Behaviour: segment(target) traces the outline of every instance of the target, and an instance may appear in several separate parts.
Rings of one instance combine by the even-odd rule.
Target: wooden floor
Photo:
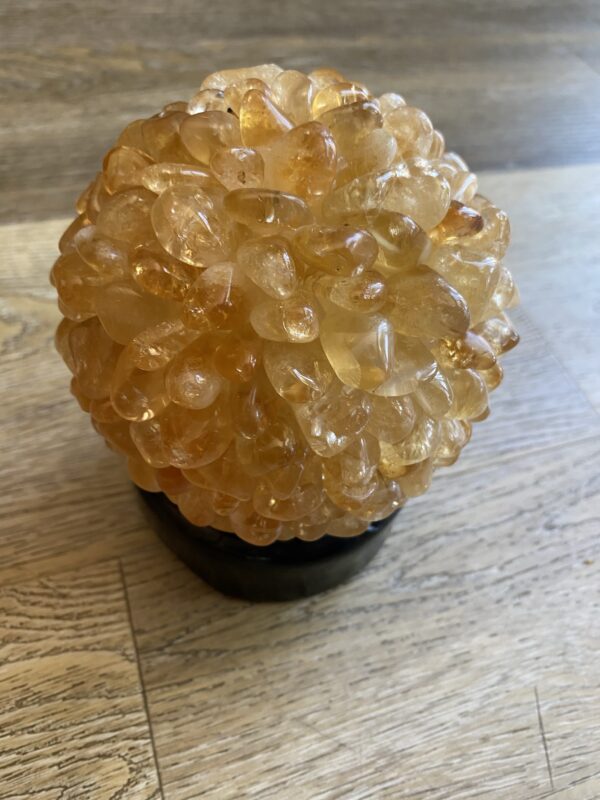
[[[366,2],[287,4],[276,15],[262,0],[132,5],[95,0],[79,11],[65,1],[9,0],[1,9],[9,34],[0,62],[3,91],[3,171],[0,284],[0,798],[15,800],[136,798],[251,800],[599,800],[600,786],[600,23],[597,4],[553,2],[478,4]],[[209,66],[263,60],[263,54],[292,67],[330,61],[379,89],[398,87],[429,112],[481,174],[482,191],[509,210],[515,240],[508,261],[522,289],[523,306],[515,315],[523,342],[506,360],[506,381],[494,397],[493,411],[455,467],[438,475],[431,491],[402,510],[394,534],[368,570],[348,585],[300,603],[258,606],[221,597],[189,573],[150,533],[119,461],[102,445],[67,391],[68,373],[51,348],[58,313],[47,275],[72,197],[123,120],[190,90]]]

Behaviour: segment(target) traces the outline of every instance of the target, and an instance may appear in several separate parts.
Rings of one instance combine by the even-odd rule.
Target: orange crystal
[[[103,168],[76,201],[78,216],[65,232],[51,276],[64,318],[56,331],[56,346],[73,376],[70,389],[108,445],[125,459],[132,480],[146,491],[163,491],[192,523],[219,527],[259,546],[290,537],[353,536],[428,488],[436,468],[453,464],[470,438],[473,424],[489,415],[489,395],[503,379],[499,358],[519,341],[505,313],[518,301],[518,291],[503,259],[510,233],[506,214],[477,193],[477,179],[460,156],[445,151],[444,139],[425,113],[392,92],[378,97],[333,69],[319,69],[307,74],[268,65],[217,72],[207,77],[189,102],[172,102],[152,118],[130,122],[104,158]]]

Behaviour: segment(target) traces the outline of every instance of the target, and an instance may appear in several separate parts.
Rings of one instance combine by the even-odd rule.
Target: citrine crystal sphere
[[[56,346],[73,375],[71,390],[108,446],[125,457],[132,480],[146,491],[164,493],[191,523],[233,533],[252,544],[267,545],[279,539],[356,535],[428,489],[435,468],[452,465],[471,436],[472,424],[488,416],[488,395],[503,379],[498,357],[519,341],[504,312],[517,301],[516,287],[502,260],[510,237],[506,214],[477,192],[477,179],[460,156],[445,150],[444,140],[425,113],[392,92],[376,98],[367,88],[328,68],[307,74],[267,65],[213,73],[189,102],[175,101],[154,116],[129,123],[104,158],[102,169],[75,204],[79,215],[64,233],[51,275],[63,316],[56,333]]]

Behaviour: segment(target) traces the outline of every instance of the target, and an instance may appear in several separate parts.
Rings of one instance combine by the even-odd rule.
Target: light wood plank
[[[114,561],[100,566],[0,590],[0,797],[12,800],[39,798],[43,800],[129,798],[155,800],[161,797],[125,599],[118,563]]]
[[[393,536],[369,570],[347,586],[301,603],[257,606],[224,598],[203,585],[158,543],[141,557],[125,558],[126,575],[167,798],[277,798],[291,785],[299,798],[499,798],[527,800],[544,797],[551,787],[536,704],[537,689],[555,788],[567,786],[572,773],[592,775],[597,768],[600,683],[597,670],[600,543],[597,536],[600,495],[597,473],[600,444],[593,441],[548,451],[544,459],[534,452],[463,475],[445,474],[430,492],[402,510]]]
[[[103,154],[128,120],[156,112],[165,102],[192,94],[206,73],[230,65],[274,61],[288,67],[309,70],[326,62],[380,91],[399,90],[414,104],[425,108],[447,137],[450,146],[460,151],[476,169],[599,161],[600,77],[594,56],[600,39],[597,6],[592,0],[571,3],[513,0],[484,5],[472,0],[459,5],[428,0],[417,4],[392,0],[347,0],[326,5],[315,0],[280,4],[276,13],[261,0],[250,0],[241,13],[236,3],[212,4],[178,0],[175,7],[155,1],[141,4],[89,0],[83,13],[66,0],[53,0],[51,14],[42,0],[6,0],[0,10],[3,44],[0,60],[0,94],[5,120],[0,127],[2,152],[3,220],[48,217],[67,212],[86,181],[96,172]]]
[[[508,210],[512,223],[513,239],[508,259],[520,286],[524,307],[543,333],[550,348],[561,360],[594,405],[600,412],[600,282],[598,278],[600,258],[600,165],[589,165],[534,171],[520,171],[508,174],[485,174],[482,179],[482,189]]]

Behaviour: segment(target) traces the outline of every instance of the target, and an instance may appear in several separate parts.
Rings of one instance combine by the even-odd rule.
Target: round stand
[[[153,525],[163,542],[172,550],[196,573],[212,586],[225,594],[254,601],[284,601],[302,598],[327,590],[345,581],[365,567],[382,546],[396,512],[383,520],[372,523],[364,533],[356,537],[342,538],[325,535],[321,539],[311,542],[293,539],[261,547],[249,544],[232,534],[219,531],[210,527],[198,527],[186,520],[175,505],[163,493],[152,493],[139,489],[140,494],[151,513]]]

